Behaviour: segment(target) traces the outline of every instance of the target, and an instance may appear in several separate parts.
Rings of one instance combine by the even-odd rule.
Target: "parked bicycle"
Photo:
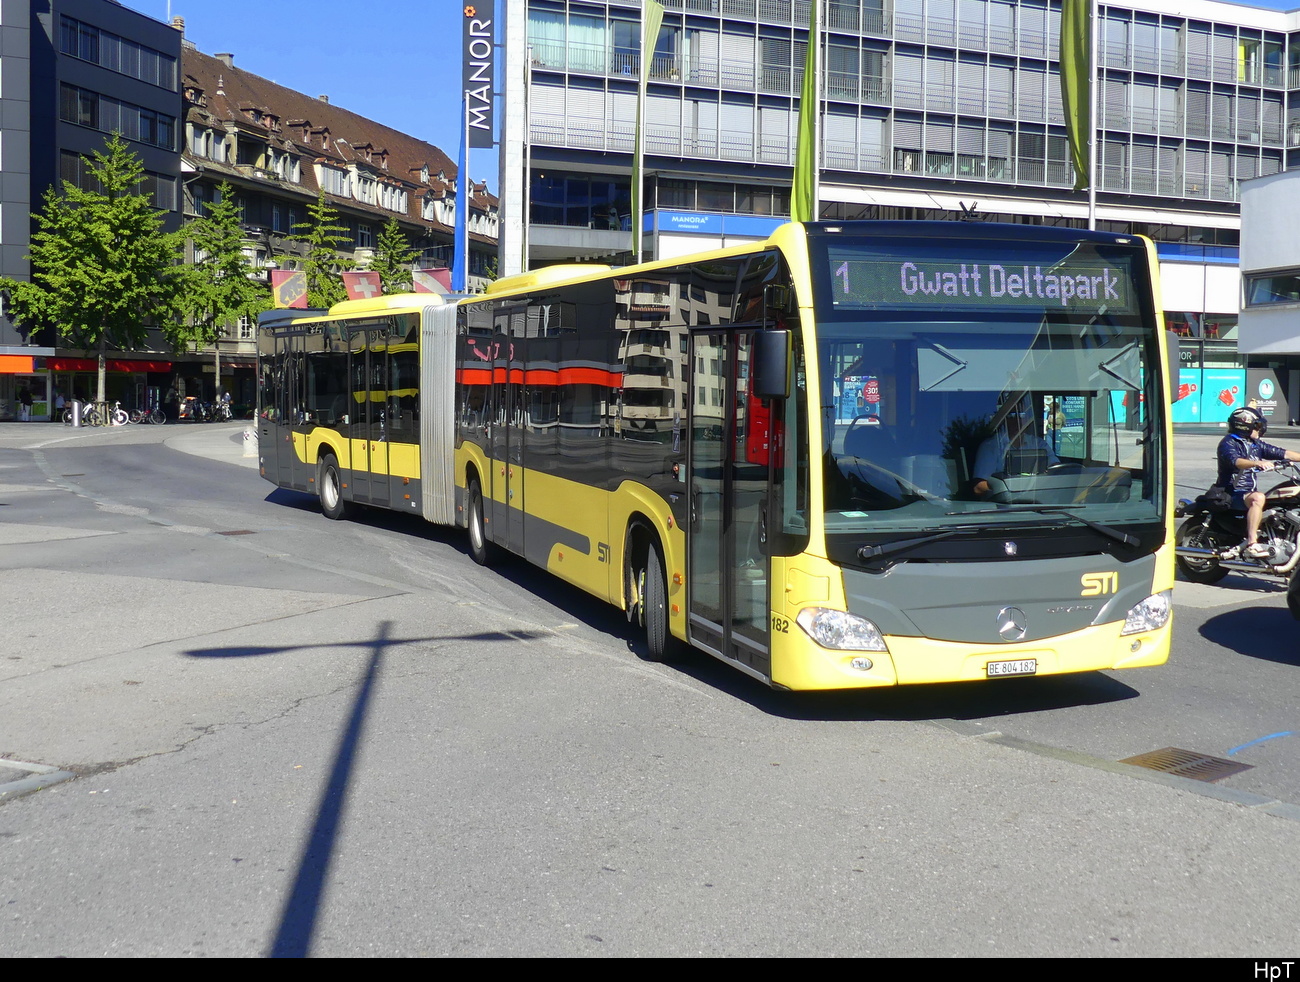
[[[158,425],[163,425],[166,421],[166,415],[160,407],[155,406],[151,409],[140,409],[130,414],[130,423],[148,423]]]
[[[88,401],[79,402],[80,410],[80,425],[96,427],[104,425],[111,425],[118,426],[125,425],[132,421],[129,414],[121,406],[120,401],[116,401],[102,413],[96,404]],[[75,406],[67,406],[64,411],[62,419],[65,425],[72,425],[76,414]]]
[[[80,425],[87,426],[96,426],[101,425],[100,417],[94,403],[87,401],[73,400],[64,410],[62,419],[64,424],[72,426],[79,410],[80,420]]]

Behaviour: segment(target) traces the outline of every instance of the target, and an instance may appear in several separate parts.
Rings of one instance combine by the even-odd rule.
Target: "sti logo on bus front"
[[[1084,573],[1081,578],[1082,591],[1080,595],[1084,597],[1096,596],[1116,593],[1118,589],[1118,572],[1111,571],[1098,573]]]

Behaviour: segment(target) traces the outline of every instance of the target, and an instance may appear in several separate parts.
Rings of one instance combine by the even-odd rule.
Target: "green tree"
[[[223,182],[217,190],[217,201],[205,205],[205,214],[189,222],[185,229],[194,247],[194,261],[188,269],[182,306],[189,318],[180,333],[184,342],[200,346],[213,343],[223,336],[226,328],[244,317],[256,319],[257,315],[271,306],[270,289],[249,278],[250,267],[243,251],[244,234],[238,202],[230,186]]]
[[[306,273],[308,292],[308,303],[310,307],[327,308],[346,298],[346,291],[338,272],[341,263],[338,248],[351,244],[351,236],[347,228],[339,224],[338,212],[328,203],[322,191],[317,199],[308,209],[308,221],[294,225],[295,233],[288,239],[306,244],[308,248],[307,256],[299,260],[302,270]]]
[[[64,180],[61,190],[46,189],[42,211],[33,215],[37,225],[29,252],[31,278],[27,281],[0,279],[10,317],[26,331],[53,326],[58,339],[98,354],[98,402],[105,400],[105,352],[110,348],[128,350],[144,346],[151,322],[176,346],[180,319],[179,299],[182,287],[182,235],[165,230],[163,215],[142,191],[143,165],[116,133],[86,161],[88,191]]]
[[[410,245],[395,218],[390,218],[381,229],[374,254],[368,269],[380,273],[383,292],[387,294],[406,292],[412,288],[411,266],[419,252]]]

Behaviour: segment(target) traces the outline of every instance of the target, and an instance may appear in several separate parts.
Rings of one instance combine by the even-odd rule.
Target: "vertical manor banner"
[[[467,4],[464,8],[464,23],[462,89],[465,94],[464,101],[465,124],[468,130],[470,148],[493,148],[494,64],[494,26],[491,0],[477,4]]]

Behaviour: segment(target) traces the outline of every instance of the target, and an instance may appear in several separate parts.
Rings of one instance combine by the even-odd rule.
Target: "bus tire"
[[[317,486],[322,512],[326,518],[337,521],[346,518],[349,510],[342,493],[343,487],[337,459],[330,453],[321,458],[318,464]]]
[[[647,550],[642,582],[641,602],[647,643],[647,655],[649,660],[659,662],[667,660],[670,654],[671,634],[669,629],[666,576],[659,548],[656,543],[651,543]]]
[[[469,549],[471,557],[478,565],[486,567],[492,565],[498,557],[498,550],[488,539],[487,535],[481,486],[477,477],[471,477],[467,489],[466,519],[469,541]]]

